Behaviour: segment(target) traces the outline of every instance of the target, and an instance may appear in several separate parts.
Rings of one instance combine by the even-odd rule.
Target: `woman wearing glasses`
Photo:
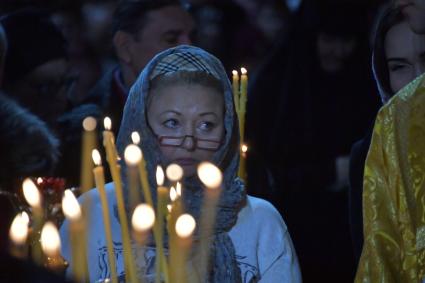
[[[216,215],[216,224],[210,236],[212,240],[207,278],[198,278],[198,282],[301,282],[301,277],[296,255],[284,221],[272,205],[265,201],[246,195],[243,182],[236,176],[239,162],[239,132],[230,83],[222,65],[215,57],[197,47],[181,46],[161,52],[149,63],[131,89],[124,111],[123,119],[117,141],[118,151],[122,154],[125,147],[131,142],[130,138],[132,131],[138,131],[142,137],[141,147],[146,161],[151,189],[156,187],[154,172],[157,165],[165,167],[171,163],[178,163],[184,171],[182,202],[186,211],[198,221],[202,213],[203,188],[196,174],[197,165],[202,161],[209,161],[217,165],[223,173],[223,187]],[[92,209],[92,222],[90,223],[88,257],[91,283],[103,279],[110,274],[106,258],[106,247],[103,229],[100,205]],[[133,255],[140,255],[135,257],[139,277],[148,280],[156,277],[153,264],[156,251],[155,243],[148,242],[143,252],[133,247]],[[123,276],[124,272],[122,255],[119,251],[121,240],[119,222],[115,216],[111,215],[113,239],[116,246],[117,266],[117,273]],[[62,228],[62,234],[65,245],[62,252],[68,260],[70,253],[67,236],[67,223]],[[189,258],[187,265],[195,268],[191,274],[196,274],[196,259]],[[109,199],[114,199],[114,188],[112,184],[107,186]],[[89,194],[94,198],[93,204],[98,202],[99,198],[96,191],[92,190]],[[199,233],[195,230],[194,247],[199,243]],[[111,211],[114,211],[115,201],[111,201]],[[156,195],[156,190],[152,190],[152,194]]]

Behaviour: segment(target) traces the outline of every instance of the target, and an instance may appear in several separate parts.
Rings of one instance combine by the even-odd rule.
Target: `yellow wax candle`
[[[173,187],[171,187],[170,192],[170,198],[172,202],[171,209],[168,219],[167,228],[168,228],[169,240],[170,262],[170,278],[178,278],[178,273],[180,268],[184,267],[180,261],[177,236],[175,228],[177,220],[183,213],[183,209],[181,200],[177,193],[176,189]]]
[[[26,259],[28,254],[27,237],[28,239],[28,228],[29,220],[28,215],[24,212],[17,214],[14,219],[12,223],[9,231],[9,235],[11,242],[10,253],[14,256],[21,259]]]
[[[125,161],[127,165],[128,182],[130,193],[130,209],[134,209],[140,201],[140,196],[138,188],[137,179],[137,167],[140,162],[142,158],[142,154],[140,148],[136,145],[132,144],[127,146],[124,152]]]
[[[179,216],[175,224],[175,231],[177,236],[176,247],[176,259],[174,265],[172,266],[174,271],[173,283],[184,283],[188,282],[187,271],[187,259],[190,252],[192,241],[192,235],[196,227],[196,223],[194,219],[190,214],[184,214]]]
[[[155,213],[153,209],[150,205],[144,203],[138,205],[135,209],[132,216],[132,225],[135,238],[139,245],[143,246],[148,236],[149,232],[152,228],[155,222]]]
[[[241,76],[240,95],[239,106],[240,112],[239,119],[241,143],[245,142],[244,141],[245,121],[246,108],[247,98],[247,94],[248,80],[247,71],[245,68],[241,68]]]
[[[83,120],[83,129],[84,129],[82,137],[82,155],[81,160],[80,189],[82,193],[87,191],[92,188],[94,184],[93,179],[91,172],[93,165],[91,161],[91,152],[96,146],[96,131],[95,131],[97,123],[93,117],[88,117]]]
[[[152,198],[149,184],[148,179],[148,175],[146,169],[146,165],[145,161],[143,157],[143,153],[141,153],[141,159],[139,163],[137,165],[139,172],[139,176],[144,196],[144,200],[151,206],[153,207],[153,202]],[[131,137],[133,144],[138,145],[139,145],[140,141],[140,135],[136,132],[132,132]]]
[[[108,201],[105,189],[104,170],[101,164],[101,156],[97,150],[92,150],[92,156],[93,160],[96,166],[93,170],[96,186],[98,190],[101,202],[103,218],[106,240],[107,245],[108,259],[110,270],[111,278],[110,278],[113,283],[117,283],[118,281],[117,277],[116,264],[113,245],[112,234],[110,219],[110,214]]]
[[[64,262],[60,254],[61,243],[59,233],[56,227],[51,221],[45,223],[42,229],[40,242],[41,242],[42,249],[47,258],[47,264],[46,262],[47,267],[51,269],[56,272],[61,272],[64,268]]]
[[[248,147],[246,144],[242,144],[240,148],[240,159],[238,175],[242,180],[247,181],[246,165],[246,161],[247,155]]]
[[[239,76],[238,72],[235,70],[233,70],[232,73],[232,85],[234,100],[235,108],[238,115],[239,113]]]
[[[198,252],[200,255],[199,269],[201,278],[206,278],[207,274],[207,269],[209,258],[209,249],[211,241],[211,237],[208,237],[213,234],[213,232],[216,215],[216,207],[220,196],[222,179],[222,172],[214,165],[207,162],[202,162],[198,167],[197,172],[200,180],[207,188],[204,193],[204,202],[202,208],[202,212],[200,225],[200,243]]]
[[[104,122],[105,126],[105,130],[103,133],[103,143],[105,147],[106,151],[107,159],[109,166],[111,174],[115,187],[116,198],[118,211],[118,215],[120,223],[121,228],[123,249],[125,272],[126,282],[137,282],[137,278],[136,269],[133,258],[132,253],[129,231],[128,223],[125,210],[123,192],[120,173],[120,168],[117,163],[117,159],[118,157],[116,149],[114,145],[114,137],[112,132],[110,131],[111,127],[111,123],[110,119],[105,118]]]
[[[148,176],[146,170],[146,164],[142,154],[142,156],[141,160],[138,164],[139,176],[142,187],[143,192],[145,201],[147,203],[153,207],[153,202],[152,198],[149,184],[148,180]]]
[[[40,234],[43,224],[44,212],[43,214],[41,194],[38,189],[34,183],[31,179],[28,178],[23,181],[23,193],[26,200],[30,205],[32,210],[33,227],[31,235],[31,250],[33,259],[36,264],[42,265],[43,261],[43,257],[41,248],[40,243]]]
[[[163,239],[164,219],[168,196],[168,189],[163,186],[164,180],[164,173],[161,167],[157,166],[156,177],[158,187],[157,190],[157,221],[155,222],[154,233],[156,245],[156,278],[155,282],[159,283],[161,278],[161,274],[163,275],[166,282],[169,282],[168,271],[168,265],[165,259],[165,256],[163,244]]]
[[[72,262],[73,274],[75,277],[77,282],[86,282],[88,279],[87,261],[86,254],[86,245],[84,229],[84,225],[83,221],[81,208],[77,200],[72,192],[68,188],[64,193],[62,200],[62,209],[66,218],[67,218],[69,222],[69,226],[70,240],[72,249]]]

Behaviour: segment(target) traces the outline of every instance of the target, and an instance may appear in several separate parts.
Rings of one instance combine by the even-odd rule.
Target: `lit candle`
[[[28,178],[23,181],[23,193],[26,200],[30,205],[32,210],[32,218],[33,220],[31,238],[32,251],[32,256],[35,263],[41,265],[43,261],[43,257],[41,248],[40,243],[40,233],[43,223],[44,213],[43,215],[41,195],[38,189],[34,183],[31,179]]]
[[[183,176],[184,172],[182,167],[180,165],[173,163],[168,166],[167,165],[166,172],[167,177],[171,182],[175,183],[179,181],[180,181]]]
[[[96,144],[96,131],[95,131],[97,124],[96,119],[92,117],[88,117],[84,119],[82,124],[84,129],[82,139],[82,155],[81,159],[80,188],[81,192],[83,193],[87,191],[93,187],[93,177],[91,174],[91,170],[93,167],[91,160],[91,151],[95,148]]]
[[[237,71],[233,69],[232,74],[232,86],[234,99],[235,109],[236,107],[236,111],[239,115],[239,75]]]
[[[248,147],[246,144],[242,144],[240,148],[240,159],[238,175],[242,180],[247,181],[246,166],[246,162]]]
[[[66,218],[67,218],[69,222],[69,226],[70,240],[72,249],[72,262],[73,274],[75,277],[77,282],[83,282],[87,281],[88,277],[87,263],[86,252],[86,234],[85,234],[81,208],[77,200],[71,190],[67,189],[64,193],[62,200],[62,209]]]
[[[64,262],[60,254],[60,250],[61,246],[60,238],[58,230],[53,223],[49,221],[45,223],[42,229],[41,234],[41,245],[42,249],[48,260],[47,265],[49,268],[55,271],[60,272],[64,269]]]
[[[175,274],[173,278],[175,278],[173,282],[180,283],[184,283],[188,282],[187,277],[187,268],[186,264],[187,260],[189,254],[192,241],[192,235],[196,227],[196,223],[194,218],[188,214],[184,214],[179,216],[175,224],[175,231],[178,238],[176,242],[177,247],[176,256],[175,266],[173,266],[173,270]]]
[[[127,171],[128,183],[130,195],[130,209],[133,210],[140,201],[140,198],[137,181],[137,167],[140,162],[142,158],[142,154],[140,149],[137,145],[131,144],[126,147],[124,153],[125,161],[127,165]]]
[[[183,209],[181,200],[180,195],[174,187],[170,187],[170,200],[172,201],[172,205],[170,205],[170,212],[167,225],[169,237],[170,257],[170,278],[177,278],[180,271],[178,269],[184,266],[181,262],[180,253],[178,245],[178,241],[175,228],[177,220],[183,213]],[[180,189],[180,183],[177,183],[177,185]]]
[[[207,188],[204,192],[204,201],[200,223],[200,242],[199,249],[200,257],[199,267],[201,278],[206,278],[207,274],[207,269],[209,258],[209,250],[211,239],[210,235],[212,235],[216,216],[216,207],[220,196],[222,179],[222,174],[219,168],[208,162],[202,162],[198,167],[197,172],[200,180]]]
[[[168,189],[163,186],[165,177],[162,168],[159,166],[157,166],[156,175],[156,179],[158,187],[157,190],[157,221],[155,222],[154,233],[156,245],[157,252],[156,259],[156,282],[160,282],[161,273],[163,274],[166,282],[168,282],[168,267],[165,258],[163,243],[163,238],[164,220],[166,207],[167,203],[168,193]]]
[[[134,131],[133,133],[132,131],[131,137],[133,144],[138,145],[139,145],[140,141],[140,136],[138,132]]]
[[[17,214],[14,219],[12,223],[9,231],[9,235],[11,240],[11,254],[17,258],[26,259],[28,252],[27,240],[28,234],[28,226],[29,222],[28,215],[24,212]]]
[[[247,94],[248,80],[247,71],[245,68],[241,68],[241,74],[240,97],[239,104],[240,114],[239,119],[241,143],[241,145],[244,141],[244,133],[246,108],[247,98]]]
[[[117,163],[118,155],[114,143],[114,137],[112,132],[110,131],[111,127],[111,121],[107,116],[104,120],[105,131],[103,133],[103,143],[105,147],[106,151],[107,159],[114,184],[115,188],[116,197],[118,212],[118,216],[120,223],[122,235],[122,238],[124,261],[126,282],[137,282],[137,278],[136,269],[133,259],[130,239],[128,222],[125,210],[123,192],[120,174],[120,168]]]
[[[155,213],[153,209],[150,205],[146,204],[139,204],[135,209],[132,216],[132,225],[135,236],[135,238],[139,244],[139,245],[143,245],[145,243],[148,233],[152,228],[155,222]]]
[[[102,165],[101,167],[101,157],[99,152],[95,148],[92,152],[92,156],[94,163],[96,166],[93,170],[96,186],[98,190],[101,202],[103,218],[106,240],[108,256],[108,260],[110,269],[110,273],[111,279],[113,283],[117,283],[118,281],[117,277],[116,264],[113,245],[110,218],[109,205],[105,189],[104,170]]]

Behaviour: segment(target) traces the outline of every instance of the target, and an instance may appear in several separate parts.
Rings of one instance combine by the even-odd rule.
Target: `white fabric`
[[[246,206],[240,211],[237,223],[229,233],[235,247],[237,261],[241,270],[242,282],[246,283],[251,282],[301,282],[301,275],[296,254],[286,226],[282,218],[275,208],[267,201],[254,197],[248,196]],[[109,276],[107,254],[101,204],[97,190],[92,190],[83,197],[90,197],[91,204],[90,220],[88,227],[88,260],[90,276],[90,282],[97,282]],[[106,185],[107,194],[110,210],[110,216],[115,253],[117,260],[118,275],[124,275],[120,226],[114,209],[115,205],[115,193],[112,183]],[[136,259],[138,271],[143,273],[146,278],[154,278],[155,248],[134,248],[133,253]],[[66,220],[60,230],[62,242],[62,253],[65,259],[72,265],[71,256],[71,250],[68,231],[68,224]],[[68,269],[68,274],[72,269],[71,265]]]

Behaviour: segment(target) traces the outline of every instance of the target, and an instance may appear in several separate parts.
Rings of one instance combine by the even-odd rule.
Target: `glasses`
[[[159,136],[158,138],[160,146],[180,147],[182,146],[186,139],[187,138],[192,138],[195,144],[195,147],[199,149],[212,151],[216,151],[220,147],[222,143],[221,141],[204,139],[200,139],[190,135],[186,135],[186,136],[179,137],[163,136]]]

